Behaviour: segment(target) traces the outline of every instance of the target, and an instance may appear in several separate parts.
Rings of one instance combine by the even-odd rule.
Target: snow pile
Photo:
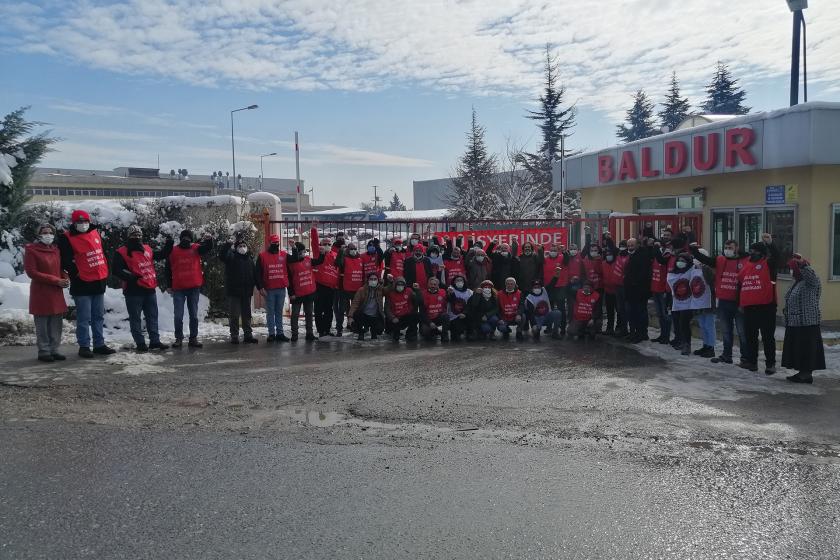
[[[14,338],[34,333],[34,322],[28,310],[29,294],[29,285],[24,283],[18,283],[5,278],[0,278],[0,339]]]

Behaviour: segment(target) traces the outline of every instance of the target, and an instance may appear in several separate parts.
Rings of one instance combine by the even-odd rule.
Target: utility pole
[[[377,195],[377,191],[378,187],[377,185],[373,185],[372,187],[374,191],[374,203],[373,207],[375,211],[378,207],[379,198]]]
[[[561,220],[565,220],[565,149],[564,145],[565,139],[565,135],[561,134],[560,137],[560,182],[561,204],[560,208],[561,212]]]
[[[295,145],[295,154],[296,176],[297,187],[296,190],[297,212],[297,219],[299,223],[301,220],[301,191],[300,176],[299,153],[298,131],[295,131],[294,135]]]

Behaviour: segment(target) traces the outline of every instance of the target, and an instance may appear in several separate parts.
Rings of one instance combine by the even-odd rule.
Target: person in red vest
[[[670,314],[671,302],[671,296],[668,291],[667,282],[668,271],[674,268],[675,259],[668,235],[671,230],[665,230],[661,241],[654,245],[653,252],[654,260],[652,264],[652,269],[650,290],[657,314],[660,331],[660,336],[650,341],[665,344],[672,343],[670,338],[672,327],[672,323]]]
[[[390,278],[390,282],[399,277],[404,277],[404,264],[406,259],[409,255],[401,238],[394,237],[390,248],[384,254],[385,271],[386,279]]]
[[[24,266],[25,273],[31,280],[30,287],[29,310],[34,318],[38,351],[38,360],[45,362],[63,361],[66,357],[59,352],[63,327],[63,317],[67,309],[63,291],[70,283],[66,273],[62,271],[60,252],[54,243],[56,231],[52,225],[45,223],[38,227],[36,242],[25,245]]]
[[[384,255],[378,238],[374,238],[369,240],[366,246],[366,252],[361,257],[363,269],[363,273],[366,279],[369,274],[374,273],[382,280],[383,260]]]
[[[444,275],[444,286],[451,286],[456,276],[461,276],[466,280],[467,276],[466,267],[461,246],[463,242],[463,235],[457,237],[454,247],[451,239],[446,238],[443,253]]]
[[[416,244],[411,255],[405,261],[405,277],[410,286],[416,284],[420,286],[427,286],[428,279],[433,277],[433,272],[431,260],[426,255],[426,251],[420,244]]]
[[[317,229],[313,227],[310,231],[310,238],[312,250],[312,258],[306,254],[306,248],[303,243],[297,242],[287,257],[288,276],[289,280],[288,291],[291,304],[291,341],[296,342],[299,337],[299,316],[302,307],[305,314],[306,342],[312,342],[317,340],[313,330],[313,307],[315,298],[316,286],[314,267],[320,266],[326,257],[320,253]]]
[[[627,335],[627,323],[624,293],[624,270],[629,259],[625,243],[623,251],[620,244],[618,249],[607,249],[603,261],[603,274],[604,296],[607,318],[607,326],[604,334],[623,337]]]
[[[408,287],[405,278],[400,276],[395,279],[394,283],[385,289],[385,302],[386,332],[389,332],[394,342],[399,342],[401,331],[405,330],[405,341],[413,341],[417,339],[419,318],[418,309],[421,296],[416,290]]]
[[[515,278],[509,277],[504,282],[505,288],[496,293],[499,309],[499,320],[496,324],[496,328],[502,335],[504,340],[509,340],[511,331],[514,326],[516,327],[516,338],[519,342],[524,339],[524,330],[526,330],[524,308],[524,299],[521,292],[518,288]]]
[[[164,253],[166,260],[165,275],[168,281],[169,291],[173,299],[174,313],[175,341],[172,346],[176,348],[182,347],[184,335],[183,330],[184,307],[186,303],[189,318],[189,337],[188,346],[192,348],[199,348],[203,346],[198,340],[198,306],[201,289],[204,283],[202,264],[202,258],[209,254],[213,248],[213,236],[208,232],[203,235],[201,243],[194,243],[194,235],[192,231],[184,229],[179,235],[179,243],[175,246],[171,240],[164,246]]]
[[[96,226],[91,224],[89,214],[81,210],[74,210],[71,216],[71,227],[58,238],[62,269],[68,272],[70,279],[70,294],[73,298],[76,308],[76,336],[79,347],[78,356],[85,358],[92,358],[96,355],[111,355],[116,351],[107,346],[104,339],[104,297],[109,270],[108,263],[102,247],[102,240]],[[91,338],[94,347],[91,351]]]
[[[347,244],[345,251],[339,253],[336,262],[341,275],[338,295],[338,308],[339,312],[336,317],[336,336],[342,336],[345,317],[349,315],[349,306],[355,294],[364,284],[365,280],[363,263],[356,244],[351,242]]]
[[[771,262],[767,256],[767,249],[764,243],[759,242],[751,244],[749,258],[738,274],[738,285],[739,305],[744,311],[744,325],[748,353],[738,366],[751,371],[758,371],[758,338],[760,333],[763,343],[765,358],[765,374],[772,375],[776,372],[776,354],[775,333],[777,300],[775,283],[772,279]]]
[[[590,339],[594,339],[596,334],[600,333],[602,317],[601,312],[601,307],[599,304],[600,294],[594,290],[590,281],[586,280],[576,294],[575,299],[572,321],[569,327],[569,332],[570,336],[576,336],[578,340],[582,340],[588,335]]]
[[[715,275],[714,289],[717,300],[717,316],[720,324],[723,343],[723,351],[721,355],[712,359],[712,363],[733,363],[734,334],[737,330],[739,342],[741,361],[746,361],[748,343],[744,328],[743,311],[739,308],[738,299],[738,274],[748,262],[748,256],[740,250],[738,242],[732,238],[724,243],[723,254],[713,258],[700,253],[698,246],[695,242],[690,247],[693,257],[703,264],[714,269]]]
[[[321,239],[319,245],[320,254],[324,256],[322,263],[315,267],[316,293],[314,305],[314,319],[317,332],[319,337],[334,336],[331,330],[334,317],[338,324],[340,313],[337,294],[339,288],[340,274],[336,261],[341,248],[338,242],[331,244],[329,239]]]
[[[421,330],[425,339],[429,341],[434,340],[439,334],[442,342],[449,342],[449,319],[447,311],[447,292],[440,288],[438,279],[434,277],[430,277],[427,281],[427,289],[422,292],[420,305]],[[415,283],[413,287],[419,290],[419,285]]]
[[[164,350],[170,347],[161,342],[158,327],[158,309],[156,296],[157,280],[155,261],[165,259],[163,252],[154,251],[150,246],[142,242],[142,229],[136,224],[128,227],[128,237],[125,244],[117,249],[113,263],[114,274],[121,280],[128,314],[131,333],[136,345],[136,352],[145,352],[151,349]],[[142,330],[142,318],[144,318],[149,339],[148,346]]]
[[[274,234],[269,237],[269,246],[257,256],[255,275],[256,288],[265,299],[268,335],[267,342],[286,342],[290,340],[283,331],[283,309],[289,284],[287,266],[287,252],[280,249],[280,235]]]
[[[567,288],[569,280],[569,269],[566,263],[565,246],[555,243],[550,245],[547,253],[541,246],[539,250],[542,263],[542,279],[543,285],[548,293],[552,309],[558,311],[559,315],[556,325],[560,337],[565,336],[567,320]]]

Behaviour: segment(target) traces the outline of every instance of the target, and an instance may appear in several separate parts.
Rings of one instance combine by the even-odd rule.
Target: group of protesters
[[[418,234],[382,241],[373,237],[362,245],[340,233],[321,239],[315,226],[310,231],[310,250],[300,240],[282,248],[279,235],[270,236],[264,250],[254,256],[243,236],[233,236],[220,245],[207,233],[199,239],[188,229],[159,247],[144,243],[141,227],[130,225],[126,243],[117,250],[109,266],[99,233],[86,211],[73,211],[70,228],[59,235],[49,223],[39,227],[36,240],[25,248],[25,269],[32,281],[30,311],[35,317],[39,361],[65,360],[58,351],[65,305],[63,290],[68,287],[76,307],[76,336],[81,358],[112,354],[104,339],[104,294],[111,273],[122,283],[132,336],[139,352],[170,348],[159,337],[156,289],[165,289],[173,295],[176,347],[184,346],[184,306],[189,318],[186,345],[199,349],[198,301],[204,282],[202,262],[214,254],[223,262],[231,344],[257,344],[252,327],[252,298],[256,289],[264,300],[269,342],[297,342],[300,318],[303,313],[306,342],[352,332],[361,340],[389,336],[393,341],[422,339],[449,342],[550,337],[586,340],[609,335],[635,345],[648,341],[648,301],[654,301],[660,334],[650,342],[669,344],[682,354],[708,358],[717,363],[733,364],[734,335],[738,333],[741,368],[758,371],[758,337],[762,339],[766,375],[776,373],[776,278],[781,256],[769,233],[743,253],[735,240],[727,240],[716,258],[700,247],[688,224],[676,233],[667,228],[656,234],[648,223],[636,237],[616,242],[607,231],[580,249],[576,244],[484,243],[461,233],[424,239]],[[795,281],[785,296],[785,340],[781,366],[797,370],[788,380],[811,384],[813,371],[825,368],[819,317],[820,281],[805,258],[795,253],[787,264]],[[692,352],[692,325],[696,319],[703,344]],[[284,331],[284,309],[287,297],[290,305],[290,336]],[[723,351],[716,356],[715,345],[718,327],[723,341]],[[166,263],[160,287],[155,261]]]

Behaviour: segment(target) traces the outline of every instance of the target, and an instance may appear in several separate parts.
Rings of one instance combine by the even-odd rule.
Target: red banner
[[[568,228],[522,228],[520,229],[486,230],[474,230],[454,232],[444,232],[433,234],[441,239],[454,238],[458,235],[463,235],[466,241],[474,237],[476,241],[483,241],[485,248],[492,242],[497,244],[506,243],[511,244],[516,241],[520,249],[525,242],[530,242],[536,247],[541,245],[546,248],[555,243],[566,246],[568,242]]]

